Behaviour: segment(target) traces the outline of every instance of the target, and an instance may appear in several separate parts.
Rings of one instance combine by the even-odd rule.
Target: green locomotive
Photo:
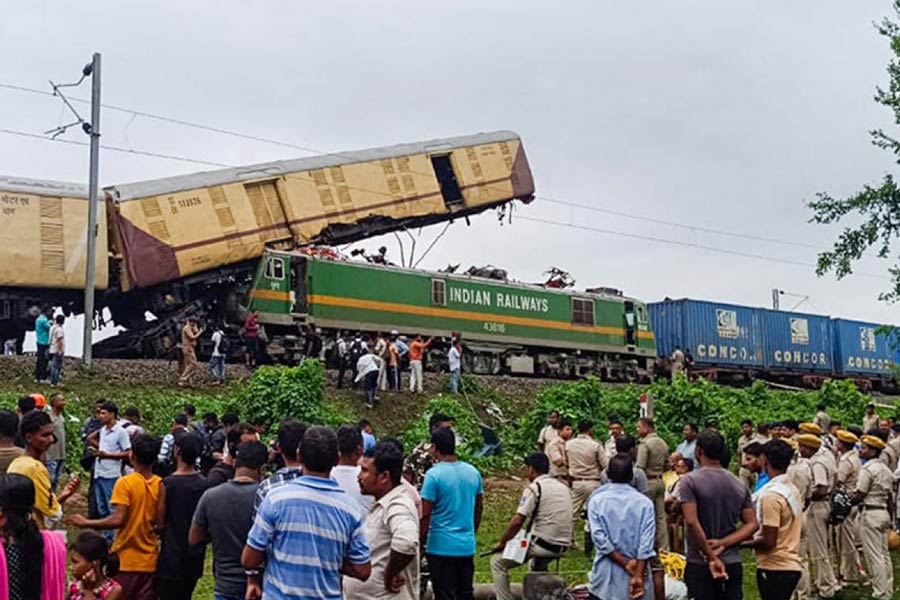
[[[249,295],[248,310],[258,310],[269,337],[269,353],[273,359],[292,362],[299,357],[299,328],[306,326],[322,329],[324,339],[334,339],[339,331],[376,333],[397,330],[402,334],[446,338],[456,333],[464,341],[464,367],[470,372],[482,374],[534,374],[557,377],[595,375],[613,381],[634,381],[647,378],[656,355],[656,346],[645,304],[610,290],[578,292],[456,274],[420,271],[392,266],[320,258],[297,252],[267,250],[260,262]],[[446,349],[433,344],[426,360],[432,369],[442,366]]]

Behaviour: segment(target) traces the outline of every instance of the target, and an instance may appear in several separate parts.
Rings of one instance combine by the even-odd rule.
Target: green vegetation
[[[382,394],[381,402],[370,412],[363,407],[360,391],[344,391],[325,386],[326,375],[318,362],[308,361],[298,368],[263,367],[246,379],[231,381],[227,387],[183,391],[173,387],[168,369],[158,376],[146,377],[129,365],[121,367],[127,374],[104,373],[97,375],[74,372],[61,389],[69,400],[67,412],[81,420],[90,414],[96,399],[116,400],[121,409],[133,405],[141,410],[143,427],[156,434],[165,433],[185,402],[196,404],[199,415],[210,410],[220,414],[233,410],[243,418],[271,426],[287,415],[332,425],[365,417],[373,421],[379,436],[398,435],[408,448],[427,437],[427,418],[434,412],[448,413],[456,419],[456,429],[462,439],[461,453],[487,473],[501,476],[486,478],[485,518],[477,539],[479,551],[486,551],[496,542],[514,511],[525,482],[519,477],[522,457],[532,451],[549,410],[556,409],[571,420],[588,419],[598,424],[598,436],[605,435],[605,420],[610,414],[620,417],[631,431],[639,413],[638,399],[643,392],[653,396],[660,432],[671,445],[679,441],[683,423],[714,421],[732,443],[738,437],[740,420],[768,421],[789,418],[810,420],[819,401],[825,402],[832,417],[844,423],[859,422],[868,398],[847,381],[828,382],[821,390],[804,392],[772,391],[759,382],[748,388],[728,388],[702,381],[659,382],[649,385],[610,386],[593,379],[557,383],[530,379],[463,377],[464,396],[448,396],[444,381],[428,381],[433,394],[419,397],[405,392]],[[0,361],[0,406],[14,408],[17,397],[37,390],[27,371],[14,362]],[[591,563],[582,553],[572,552],[561,561],[560,569],[570,583],[584,582]],[[481,448],[482,424],[495,430],[503,444],[504,452],[498,456],[473,458]],[[80,422],[69,422],[68,465],[75,470],[83,448],[77,434]],[[211,555],[195,597],[201,600],[212,599]],[[745,556],[745,597],[756,599],[752,555]],[[476,559],[476,582],[490,582],[489,558]],[[75,502],[70,510],[84,510],[83,501]],[[513,579],[520,580],[525,570],[519,569]]]

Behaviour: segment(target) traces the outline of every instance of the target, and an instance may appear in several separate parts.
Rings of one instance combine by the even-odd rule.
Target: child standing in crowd
[[[74,580],[69,584],[68,595],[68,600],[120,600],[124,597],[122,587],[110,577],[115,576],[119,568],[119,563],[117,555],[109,553],[109,547],[106,538],[99,534],[91,531],[85,531],[79,535],[75,542],[70,548],[71,573]]]

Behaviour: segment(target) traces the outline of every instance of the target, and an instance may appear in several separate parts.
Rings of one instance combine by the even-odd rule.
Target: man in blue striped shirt
[[[341,575],[365,581],[371,573],[370,551],[364,534],[364,516],[358,504],[330,478],[330,472],[338,460],[337,438],[333,430],[317,426],[308,429],[302,438],[300,455],[304,468],[304,475],[270,492],[260,506],[243,552],[242,563],[251,578],[262,564],[266,564],[262,591],[266,600],[341,599]],[[258,597],[259,589],[248,586],[248,598]]]

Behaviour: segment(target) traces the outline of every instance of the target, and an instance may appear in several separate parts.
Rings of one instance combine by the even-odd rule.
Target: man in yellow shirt
[[[58,498],[51,492],[51,477],[44,463],[47,452],[55,441],[54,428],[49,414],[42,411],[32,410],[23,416],[20,423],[20,430],[26,444],[25,453],[11,462],[7,471],[8,474],[18,474],[28,477],[33,482],[35,489],[35,519],[40,529],[54,528],[62,516],[62,505],[78,490],[79,481],[78,477],[72,477]]]
[[[123,587],[122,597],[134,600],[156,600],[158,596],[153,584],[158,556],[158,539],[155,532],[157,503],[160,494],[161,478],[152,473],[151,468],[157,458],[161,444],[160,439],[144,434],[138,434],[132,442],[131,457],[134,472],[117,480],[114,486],[110,502],[113,506],[113,514],[101,519],[88,519],[81,515],[73,515],[67,519],[67,524],[78,528],[118,529],[111,551],[118,554],[120,562],[120,571],[115,578]]]

